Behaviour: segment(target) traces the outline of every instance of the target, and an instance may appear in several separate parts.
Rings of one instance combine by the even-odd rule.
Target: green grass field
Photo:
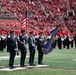
[[[50,66],[47,67],[41,68],[34,68],[22,70],[7,72],[9,71],[0,71],[0,75],[40,75],[38,74],[43,75],[76,75],[76,49],[72,48],[71,49],[67,50],[69,49],[65,49],[59,50],[60,49],[55,49],[50,53],[48,55],[44,55],[43,63]],[[8,66],[8,59],[4,60],[3,58],[1,61],[0,59],[0,66]],[[9,56],[9,53],[6,53],[6,51],[2,52],[0,52],[0,57],[5,56]],[[15,63],[13,64],[19,64],[20,60],[20,58],[15,58]],[[37,60],[38,58],[37,59],[38,54],[37,56],[37,52],[36,50],[35,60],[35,64],[39,64],[37,62],[39,61]],[[25,63],[26,64],[28,64],[28,59],[29,59],[27,56]],[[26,55],[29,56],[29,53]]]

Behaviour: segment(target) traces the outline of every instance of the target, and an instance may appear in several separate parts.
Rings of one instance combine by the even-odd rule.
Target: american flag
[[[28,18],[24,18],[26,19],[23,19],[22,24],[22,30],[26,29],[26,28],[28,24]]]
[[[25,13],[25,17],[22,22],[22,29],[26,29],[26,28],[28,24],[28,8],[27,6]]]

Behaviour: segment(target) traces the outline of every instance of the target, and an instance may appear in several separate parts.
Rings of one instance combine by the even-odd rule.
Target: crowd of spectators
[[[35,34],[38,34],[38,32],[46,32],[46,34],[49,34],[51,30],[55,27],[61,23],[59,22],[61,22],[59,17],[61,17],[61,20],[64,22],[61,27],[64,27],[64,24],[68,29],[68,30],[72,32],[72,33],[75,32],[76,32],[76,9],[75,11],[76,7],[76,0],[70,0],[66,1],[68,0],[0,0],[0,15],[4,15],[8,13],[10,15],[15,17],[15,20],[11,20],[11,24],[8,19],[6,23],[5,20],[3,21],[4,20],[0,20],[0,28],[6,29],[6,27],[9,31],[10,29],[10,28],[14,30],[18,30],[21,29],[21,25],[22,27],[21,23],[23,19],[28,18],[28,24],[26,30],[28,33],[30,29],[31,31],[34,30]],[[69,4],[69,6],[72,11],[73,9],[73,12],[70,13],[72,13],[70,16],[69,11],[67,15],[68,8],[68,1],[69,1],[70,6]],[[73,28],[73,32],[72,30]],[[74,15],[73,13],[74,12]]]

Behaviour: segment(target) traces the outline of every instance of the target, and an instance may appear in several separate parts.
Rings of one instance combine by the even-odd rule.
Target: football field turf
[[[38,74],[43,75],[76,75],[76,49],[75,48],[65,49],[67,48],[60,50],[59,49],[55,49],[47,55],[44,55],[44,57],[43,61],[44,65],[48,65],[50,66],[42,67],[30,68],[18,70],[10,71],[0,71],[0,75],[40,75]],[[8,66],[9,58],[9,52],[8,54],[5,50],[4,52],[0,52],[0,66]],[[20,61],[20,56],[17,57],[17,55],[14,62],[14,65],[19,65]],[[38,55],[36,50],[35,59],[35,64],[38,65],[38,62],[37,64],[38,60]],[[25,63],[26,64],[28,64],[29,56],[29,52],[27,53],[27,57]]]

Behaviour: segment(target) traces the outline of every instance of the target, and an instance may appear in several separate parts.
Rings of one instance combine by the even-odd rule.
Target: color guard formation
[[[34,61],[36,49],[38,52],[38,64],[40,64],[40,65],[44,63],[42,62],[43,60],[44,53],[42,52],[42,48],[44,45],[49,39],[50,37],[51,39],[51,35],[45,36],[44,36],[42,32],[38,32],[40,33],[37,35],[34,34],[34,31],[30,31],[28,36],[25,30],[22,30],[19,32],[12,31],[3,33],[1,29],[0,31],[0,52],[4,50],[6,47],[7,51],[7,53],[8,51],[10,55],[9,58],[9,66],[12,70],[14,68],[13,64],[14,66],[14,59],[16,55],[16,53],[17,55],[19,51],[21,56],[20,59],[20,66],[23,67],[25,66],[26,57],[28,50],[29,52],[29,65],[31,66],[35,66]],[[74,48],[75,47],[76,49],[76,33],[74,36],[70,35],[72,36],[64,35],[56,34],[55,39],[56,43],[55,41],[55,48],[59,48],[61,50],[62,48],[66,48],[69,49],[70,48]]]

